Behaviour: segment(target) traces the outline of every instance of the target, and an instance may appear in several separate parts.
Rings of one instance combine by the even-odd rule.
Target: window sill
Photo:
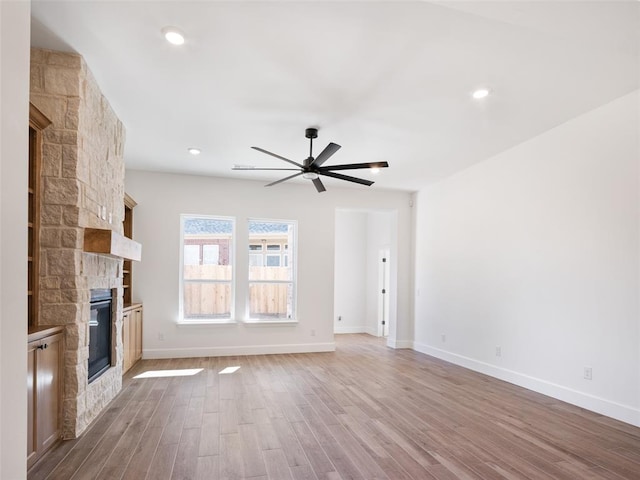
[[[244,324],[248,326],[257,326],[266,325],[270,326],[275,325],[282,325],[286,326],[297,325],[299,322],[296,320],[269,320],[251,319],[240,321]]]
[[[223,320],[207,319],[201,320],[182,320],[177,322],[177,326],[226,326],[237,325],[238,323],[237,321],[228,319]]]

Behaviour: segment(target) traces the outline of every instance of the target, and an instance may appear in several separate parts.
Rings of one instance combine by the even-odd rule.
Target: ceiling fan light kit
[[[302,175],[303,178],[311,180],[319,193],[326,191],[326,190],[319,176],[326,176],[367,186],[371,186],[375,182],[338,173],[334,170],[375,169],[386,168],[389,166],[387,162],[372,162],[326,166],[322,166],[331,156],[341,148],[339,144],[329,143],[325,148],[317,157],[313,158],[313,139],[318,137],[318,129],[312,127],[305,129],[305,137],[310,139],[309,157],[304,160],[302,164],[255,146],[251,148],[289,163],[298,168],[257,168],[253,167],[249,168],[242,166],[234,166],[231,170],[255,170],[262,171],[271,170],[296,171],[298,172],[266,185],[267,186],[273,186]]]

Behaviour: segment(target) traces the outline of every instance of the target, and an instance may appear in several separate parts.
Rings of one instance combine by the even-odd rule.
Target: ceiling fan
[[[234,166],[231,170],[259,170],[298,171],[298,172],[286,177],[266,185],[267,187],[281,183],[301,175],[305,178],[312,180],[316,189],[319,193],[327,190],[318,176],[322,175],[343,180],[368,186],[372,185],[375,182],[333,172],[336,170],[348,170],[368,168],[369,169],[385,168],[389,166],[386,161],[336,165],[332,166],[322,166],[341,146],[334,143],[329,143],[321,153],[317,157],[313,158],[313,139],[318,137],[318,128],[306,128],[305,135],[310,141],[310,146],[309,157],[304,160],[302,164],[288,159],[258,147],[250,147],[256,150],[267,154],[289,163],[298,168],[258,168],[251,166]]]

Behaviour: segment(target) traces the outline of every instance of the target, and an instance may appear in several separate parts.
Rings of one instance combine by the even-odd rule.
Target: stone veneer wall
[[[31,102],[51,120],[53,124],[44,131],[41,182],[41,192],[39,325],[65,325],[63,416],[63,438],[76,438],[121,389],[123,354],[121,335],[122,325],[122,259],[83,252],[84,227],[111,229],[122,233],[124,186],[124,128],[100,90],[82,57],[78,55],[39,49],[31,49]],[[87,381],[88,376],[90,292],[94,288],[114,288],[114,366],[89,385]],[[107,219],[102,219],[99,215],[101,205],[106,207]]]

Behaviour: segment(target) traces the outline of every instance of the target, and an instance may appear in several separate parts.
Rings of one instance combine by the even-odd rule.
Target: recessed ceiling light
[[[489,90],[485,88],[475,90],[472,94],[473,98],[476,99],[482,99],[488,96],[490,92]]]
[[[196,156],[200,154],[201,152],[201,150],[197,148],[193,147],[189,147],[191,148],[188,148],[188,152],[192,155]]]
[[[380,172],[380,168],[376,167],[372,167],[371,169],[370,167],[370,172],[373,174],[378,174]]]
[[[184,34],[180,30],[175,27],[164,27],[162,30],[162,34],[168,42],[174,45],[182,45],[185,43],[185,39]]]

